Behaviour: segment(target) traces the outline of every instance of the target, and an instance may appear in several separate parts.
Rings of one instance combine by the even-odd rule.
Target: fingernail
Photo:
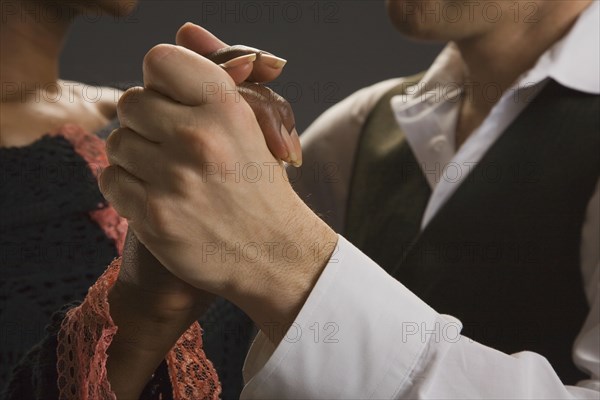
[[[255,53],[249,54],[237,57],[226,62],[219,65],[223,68],[227,69],[251,63],[255,61],[257,57],[258,56]]]
[[[270,67],[277,69],[283,68],[287,63],[287,60],[275,56],[271,54],[261,53],[259,55],[260,60]]]
[[[292,164],[294,163],[293,159],[297,159],[296,153],[295,153],[293,144],[292,139],[290,134],[283,124],[281,124],[280,132],[286,148],[288,150],[288,154],[287,157],[283,158],[283,161]]]
[[[294,146],[295,161],[292,158],[292,165],[295,167],[301,167],[303,162],[302,157],[301,145],[298,133],[295,127],[290,134],[291,139]]]
[[[297,168],[301,166],[302,165],[298,158],[297,154],[295,152],[291,152],[289,157],[290,159],[289,163],[293,165],[293,166]]]

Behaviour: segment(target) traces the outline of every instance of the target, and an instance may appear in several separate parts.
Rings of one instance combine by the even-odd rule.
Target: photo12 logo
[[[270,23],[283,22],[288,23],[311,22],[315,24],[323,23],[328,24],[339,22],[340,2],[327,1],[222,1],[202,1],[200,19],[201,23],[217,22],[222,23]]]
[[[532,1],[528,2],[510,1],[476,1],[472,0],[458,1],[432,1],[409,0],[401,2],[402,18],[405,22],[409,20],[414,20],[415,17],[420,18],[421,22],[432,21],[438,23],[451,23],[483,21],[490,23],[495,23],[508,18],[514,22],[534,23],[538,22],[538,4]]]

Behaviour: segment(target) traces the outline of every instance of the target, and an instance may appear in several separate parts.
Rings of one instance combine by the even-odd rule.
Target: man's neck
[[[46,3],[21,1],[23,2],[10,2],[10,9],[3,7],[0,41],[0,78],[2,86],[2,102],[26,101],[28,96],[32,96],[34,91],[55,89],[59,78],[59,58],[63,43],[73,15],[68,9],[58,9],[55,2]]]
[[[481,124],[495,104],[491,99],[499,100],[501,96],[493,96],[482,89],[492,87],[503,93],[511,87],[521,75],[534,66],[539,57],[568,32],[584,9],[591,4],[592,0],[586,1],[558,2],[547,2],[545,7],[540,7],[539,12],[536,16],[537,22],[530,23],[523,21],[519,23],[506,24],[502,29],[495,29],[486,34],[456,42],[466,66],[465,84],[469,89],[468,95],[464,96],[456,134],[457,148],[467,139],[471,132]]]

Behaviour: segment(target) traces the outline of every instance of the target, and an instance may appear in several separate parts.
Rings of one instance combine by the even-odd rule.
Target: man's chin
[[[405,0],[386,0],[386,6],[389,18],[396,29],[405,36],[415,39],[422,40],[430,40],[432,41],[447,40],[438,32],[439,28],[438,24],[431,24],[435,26],[429,26],[425,21],[421,21],[420,14],[414,9],[412,13],[408,11],[412,10]]]
[[[390,16],[391,21],[394,26],[402,35],[411,39],[422,41],[441,42],[446,42],[452,40],[456,40],[448,32],[444,32],[439,29],[439,27],[430,27],[410,21],[394,19],[394,17]]]
[[[138,3],[138,0],[123,0],[119,1],[109,0],[99,0],[99,5],[102,10],[108,14],[115,16],[125,16],[133,12],[136,7]]]

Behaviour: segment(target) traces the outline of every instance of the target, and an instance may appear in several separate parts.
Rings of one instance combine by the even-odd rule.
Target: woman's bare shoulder
[[[84,104],[89,107],[95,109],[102,116],[109,120],[116,117],[116,109],[119,98],[124,93],[120,89],[108,86],[102,86],[92,85],[74,81],[65,80],[61,80],[60,84],[64,91],[69,92],[69,97]]]

